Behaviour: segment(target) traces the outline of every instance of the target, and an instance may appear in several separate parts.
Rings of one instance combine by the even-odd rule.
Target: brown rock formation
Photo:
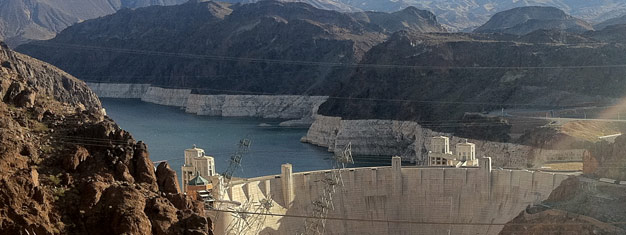
[[[542,204],[528,208],[511,221],[505,225],[500,234],[606,234],[626,234],[626,226],[620,222],[626,220],[626,213],[622,210],[616,209],[626,207],[626,191],[624,186],[601,183],[594,180],[576,177],[571,177],[560,184]]]
[[[80,163],[86,160],[89,155],[89,152],[83,147],[79,146],[75,146],[75,149],[71,152],[74,152],[70,154],[63,159],[63,164],[68,171],[72,171],[76,169]]]
[[[204,218],[203,205],[190,200],[178,192],[174,172],[166,166],[161,166],[159,184],[145,144],[136,142],[129,133],[122,130],[110,119],[102,115],[100,102],[84,83],[52,66],[11,51],[0,43],[0,156],[0,234],[211,234],[210,222]]]
[[[99,228],[91,232],[93,234],[152,234],[152,226],[151,222],[143,211],[146,206],[145,198],[141,191],[130,186],[117,185],[107,188],[104,192],[98,203],[94,208],[91,213],[87,215],[88,218],[86,224],[88,228]]]
[[[133,160],[135,181],[138,183],[144,183],[149,185],[150,189],[154,190],[154,191],[158,190],[158,186],[156,182],[155,168],[152,162],[149,158],[149,154],[147,150],[147,146],[144,143],[140,142],[135,145]]]
[[[156,172],[157,183],[160,191],[168,193],[180,194],[180,187],[177,180],[178,179],[175,171],[170,168],[168,162],[163,162],[158,165]]]
[[[623,157],[626,155],[626,136],[623,135],[616,138],[614,143],[609,143],[605,141],[598,142],[594,145],[589,147],[590,154],[583,159],[584,161],[583,169],[585,174],[597,177],[611,178],[612,179],[626,181],[626,158]]]

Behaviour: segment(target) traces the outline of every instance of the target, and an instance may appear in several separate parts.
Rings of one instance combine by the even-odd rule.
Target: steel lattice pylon
[[[228,234],[251,234],[258,234],[259,231],[265,223],[266,218],[263,214],[269,213],[273,205],[273,200],[270,198],[266,199],[262,199],[256,202],[249,200],[244,203],[236,208],[232,208],[231,210],[236,211],[231,213],[234,218],[233,222],[229,224],[226,230]]]
[[[251,143],[250,139],[245,138],[241,139],[238,145],[238,149],[236,153],[232,155],[231,156],[229,160],[229,165],[226,170],[222,174],[222,175],[225,179],[224,186],[224,188],[228,188],[231,180],[236,170],[237,170],[242,167],[241,166],[241,162],[244,155],[248,153]]]
[[[228,192],[229,187],[234,174],[241,166],[242,159],[244,155],[248,153],[251,145],[251,140],[245,138],[240,140],[238,146],[238,150],[231,156],[229,160],[229,164],[226,170],[221,174],[224,179],[223,184],[219,187],[224,189],[219,191]],[[219,220],[219,212],[215,217],[215,221]],[[242,214],[241,213],[237,213],[236,217]],[[242,204],[241,208],[246,204]],[[241,212],[243,210],[237,210]],[[231,207],[227,209],[232,209]],[[212,206],[216,207],[215,205]],[[228,226],[231,227],[231,225]],[[250,208],[245,208],[248,209]]]
[[[354,164],[352,153],[351,143],[348,143],[343,150],[343,151],[334,157],[333,168],[330,172],[325,175],[324,179],[317,181],[323,183],[324,187],[317,200],[312,202],[312,214],[311,218],[307,218],[305,222],[305,230],[301,235],[307,235],[311,234],[320,235],[325,233],[326,218],[329,212],[334,209],[333,196],[339,188],[343,186],[342,173],[345,169],[346,164]]]

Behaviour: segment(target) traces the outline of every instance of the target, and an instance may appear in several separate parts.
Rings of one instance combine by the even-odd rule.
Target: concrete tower
[[[439,136],[437,137],[433,137],[431,140],[431,150],[433,153],[450,154],[452,154],[451,153],[449,149],[449,138],[444,136]]]
[[[478,165],[478,163],[475,156],[475,144],[471,143],[468,143],[466,139],[465,142],[456,144],[457,158],[460,161],[464,161],[468,163],[467,165],[469,166],[473,166]]]
[[[182,182],[181,187],[183,192],[187,192],[186,188],[190,180],[198,174],[204,178],[207,179],[216,174],[215,169],[215,165],[214,158],[206,155],[203,149],[198,148],[194,145],[191,149],[186,149],[184,152],[185,161],[183,166],[181,168],[181,180]]]

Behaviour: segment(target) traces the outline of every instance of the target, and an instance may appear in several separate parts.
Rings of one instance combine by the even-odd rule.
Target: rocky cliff
[[[520,35],[524,35],[537,30],[555,29],[573,32],[582,32],[594,29],[589,23],[571,16],[559,9],[554,7],[521,7],[497,13],[485,24],[477,28],[474,32],[481,33],[496,33],[496,32]]]
[[[290,119],[300,119],[310,117],[317,112],[319,105],[326,101],[327,97],[321,96],[279,96],[257,95],[200,95],[194,94],[188,97],[185,109],[187,112],[202,115],[220,116],[229,117],[254,117],[267,118]]]
[[[388,68],[366,67],[357,69],[350,75],[343,78],[331,93],[341,98],[331,99],[320,107],[320,114],[328,116],[339,116],[349,119],[375,119],[416,120],[424,124],[448,120],[449,125],[431,125],[446,132],[461,124],[455,123],[469,112],[482,112],[504,108],[548,109],[583,106],[593,104],[611,104],[617,98],[623,97],[626,84],[621,79],[626,73],[626,69],[617,66],[626,58],[619,35],[625,32],[623,27],[610,31],[604,30],[579,34],[563,32],[541,31],[522,36],[495,34],[417,34],[402,32],[394,34],[391,38],[368,51],[361,64],[394,65]]]
[[[62,0],[4,0],[0,2],[0,39],[4,38],[10,46],[15,46],[33,40],[46,40],[54,37],[56,33],[60,32],[72,24],[86,20],[95,18],[113,13],[120,9],[143,7],[153,5],[169,5],[182,3],[185,0],[115,0],[111,1],[103,0],[88,0],[71,2]]]
[[[105,83],[87,83],[91,90],[95,93],[101,98],[128,98],[141,99],[147,92],[150,87],[150,84],[127,84]]]
[[[537,205],[529,207],[506,225],[500,234],[599,234],[626,234],[626,226],[621,222],[626,218],[626,214],[621,210],[614,210],[626,206],[622,199],[626,197],[624,186],[608,184],[582,177],[572,177],[562,182],[550,195],[548,199]]]
[[[617,137],[613,143],[602,141],[589,146],[588,147],[590,153],[584,160],[585,164],[583,169],[584,173],[593,176],[626,181],[626,173],[625,169],[626,165],[626,159],[624,159],[624,153],[626,153],[626,136],[621,135]]]
[[[292,125],[305,126],[310,125],[313,121],[312,117],[317,111],[320,105],[328,99],[328,97],[322,96],[269,95],[212,95],[192,94],[192,90],[188,89],[171,89],[156,87],[146,84],[127,84],[105,83],[88,83],[89,87],[101,98],[138,98],[143,101],[162,105],[173,106],[184,108],[186,112],[201,115],[229,117],[250,117],[284,119],[298,119],[283,123],[283,125]]]
[[[416,32],[445,32],[432,13],[411,8],[395,13],[372,13],[350,14],[318,9],[303,3],[286,3],[275,1],[262,1],[257,3],[231,5],[227,3],[192,1],[181,5],[162,7],[152,7],[120,11],[115,14],[77,24],[65,30],[52,40],[24,45],[17,50],[53,64],[84,80],[96,82],[139,83],[148,83],[156,86],[194,88],[198,94],[240,94],[227,91],[244,91],[256,93],[273,93],[296,95],[321,93],[347,68],[335,65],[339,63],[356,63],[373,46],[383,41],[394,32],[401,30]]]
[[[9,50],[6,45],[0,44],[0,153],[0,231],[4,234],[211,234],[212,224],[204,216],[204,205],[200,202],[191,200],[179,193],[175,172],[165,163],[160,164],[156,172],[145,144],[134,140],[129,133],[121,129],[104,114],[100,103],[96,96],[82,81],[50,65]]]
[[[424,163],[430,147],[430,141],[432,137],[441,135],[450,137],[450,143],[451,151],[455,152],[455,144],[467,141],[476,144],[476,157],[491,157],[495,167],[531,168],[545,161],[554,160],[564,153],[576,156],[573,160],[582,161],[582,152],[571,150],[549,150],[527,145],[503,142],[489,141],[482,139],[471,139],[455,136],[448,133],[437,132],[422,126],[416,122],[406,121],[378,120],[374,119],[364,120],[345,120],[339,117],[317,115],[307,134],[301,141],[328,148],[330,152],[340,153],[347,144],[351,143],[353,155],[401,156],[405,160],[420,163]]]

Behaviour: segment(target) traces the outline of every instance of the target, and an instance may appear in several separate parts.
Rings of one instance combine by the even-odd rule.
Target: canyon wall
[[[338,185],[332,197],[332,204],[326,220],[325,234],[498,234],[506,223],[515,217],[528,206],[541,203],[568,175],[520,170],[491,170],[490,159],[484,158],[480,160],[481,167],[467,168],[457,168],[401,167],[400,159],[394,159],[391,167],[373,167],[341,170],[342,185]],[[289,215],[291,217],[269,216],[252,216],[247,218],[247,223],[260,226],[238,227],[241,219],[225,214],[218,216],[215,232],[226,234],[299,234],[305,231],[305,224],[311,224],[316,221],[299,217],[314,215],[312,202],[319,200],[331,171],[322,171],[291,173],[289,165],[283,165],[283,170],[281,175],[263,177],[234,182],[226,191],[218,186],[214,196],[220,202],[242,203],[242,205],[251,205],[249,210],[257,211],[259,203],[270,198],[273,202],[269,213]],[[218,207],[227,205],[218,203]]]
[[[401,156],[403,160],[420,163],[427,158],[431,137],[443,135],[450,137],[450,150],[454,152],[456,143],[465,142],[466,138],[461,138],[445,133],[436,132],[422,127],[417,122],[405,121],[379,120],[343,120],[339,117],[316,115],[314,121],[307,134],[301,141],[328,148],[328,151],[338,153],[350,142],[353,154],[362,155]],[[476,157],[492,157],[495,167],[528,168],[533,159],[551,159],[559,150],[546,150],[518,144],[488,141],[473,139],[466,139],[470,142],[476,144]],[[562,154],[579,154],[579,157],[570,157],[578,160],[582,159],[582,151],[568,150]]]
[[[104,83],[87,83],[88,87],[97,94],[98,97],[103,98],[133,98],[140,99],[147,91],[150,86],[149,84],[126,84]]]
[[[284,123],[284,125],[310,125],[313,121],[312,115],[317,112],[318,107],[327,100],[327,97],[321,96],[272,95],[212,95],[192,94],[191,89],[174,89],[155,87],[148,84],[125,84],[103,83],[88,83],[89,87],[101,98],[137,98],[143,101],[163,105],[181,107],[185,109],[186,112],[201,115],[232,117],[255,117],[262,118],[295,119]]]

